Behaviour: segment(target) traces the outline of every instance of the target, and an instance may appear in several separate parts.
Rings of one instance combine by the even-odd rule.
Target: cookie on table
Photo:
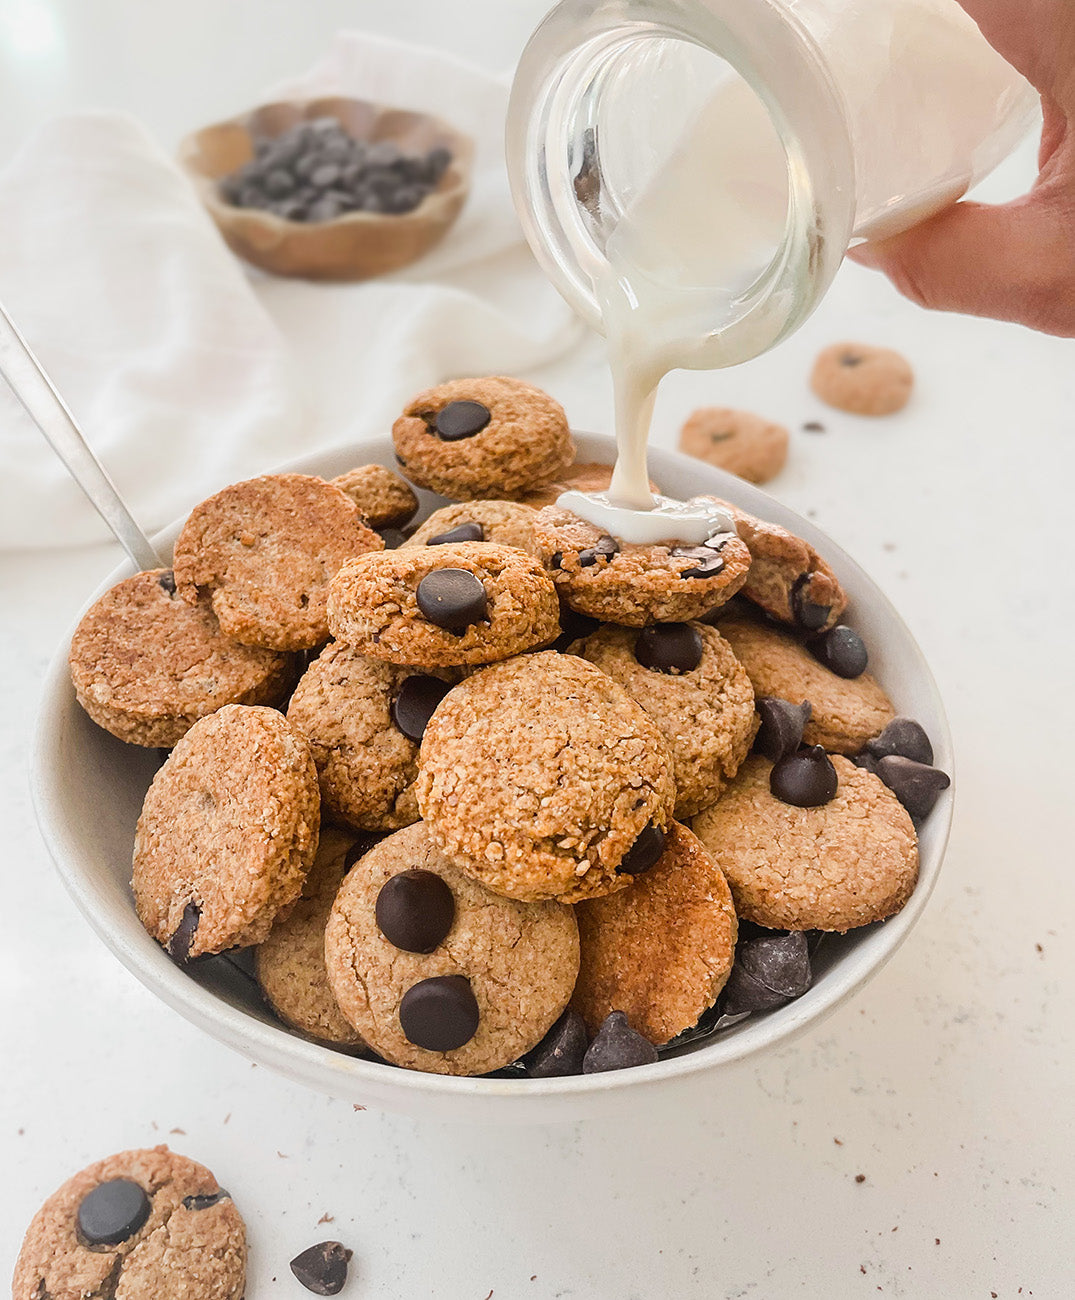
[[[416,395],[394,423],[392,432],[399,464],[410,481],[457,500],[502,496],[513,497],[555,479],[574,459],[575,447],[563,408],[543,390],[517,379],[497,376],[453,380]]]
[[[125,742],[145,746],[172,748],[197,720],[230,703],[276,705],[284,699],[295,677],[293,657],[267,649],[245,646],[224,635],[207,600],[191,605],[178,597],[172,570],[157,569],[136,574],[111,587],[84,615],[72,639],[68,663],[78,702],[94,722]]]
[[[729,888],[719,867],[695,835],[684,826],[673,822],[661,859],[628,890],[579,903],[576,909],[580,935],[580,971],[570,1006],[582,1015],[592,1035],[613,1011],[622,1011],[633,1029],[658,1046],[696,1024],[701,1014],[714,1004],[732,969],[737,933],[737,920]]]
[[[818,355],[811,377],[811,386],[815,394],[830,406],[850,413],[869,416],[881,416],[895,413],[905,407],[911,395],[914,379],[912,368],[905,358],[894,350],[855,343],[838,343],[827,348]]]
[[[305,737],[279,713],[269,708],[228,705],[196,723],[177,745],[150,784],[136,828],[132,882],[137,910],[144,927],[178,961],[264,941],[277,915],[297,898],[317,848],[319,820],[317,773]]]
[[[562,472],[555,481],[524,493],[519,500],[537,510],[546,505],[555,504],[560,495],[568,491],[578,491],[588,493],[604,492],[610,487],[613,470],[613,465],[596,462],[575,462]],[[659,493],[661,488],[650,478],[649,485],[653,492]]]
[[[405,543],[406,547],[436,545],[466,541],[483,541],[518,548],[536,556],[533,527],[536,512],[531,507],[510,501],[496,499],[468,501],[446,506],[433,512]]]
[[[908,813],[879,778],[838,754],[830,759],[835,772],[835,795],[819,806],[799,807],[773,795],[770,784],[773,765],[761,756],[750,757],[717,803],[693,819],[692,827],[728,879],[739,917],[771,929],[844,931],[895,915],[909,899],[917,880],[918,854],[915,831]]]
[[[396,830],[419,819],[414,784],[418,763],[418,748],[426,720],[458,675],[440,668],[426,672],[372,658],[338,642],[332,642],[309,667],[293,693],[287,711],[288,720],[307,738],[318,773],[323,810],[360,830]]]
[[[657,624],[640,630],[606,624],[570,647],[570,652],[590,661],[615,680],[651,717],[661,731],[674,762],[677,795],[674,816],[686,819],[715,801],[746,756],[758,726],[750,678],[716,628],[698,623]]]
[[[494,894],[459,870],[432,843],[425,826],[419,823],[384,839],[354,865],[338,894],[326,930],[325,950],[330,982],[340,1008],[367,1042],[387,1060],[412,1069],[444,1074],[469,1075],[487,1073],[509,1064],[538,1043],[563,1011],[574,987],[579,965],[578,929],[572,909],[554,901],[522,902]]]
[[[551,642],[559,632],[559,606],[553,582],[536,559],[517,549],[486,542],[469,542],[409,548],[363,556],[346,563],[331,583],[328,612],[332,635],[361,653],[393,663],[429,667],[478,664],[496,661]]]
[[[543,562],[563,600],[575,610],[607,622],[640,627],[652,622],[681,622],[696,619],[730,599],[745,583],[751,559],[746,545],[733,532],[718,534],[703,545],[658,544],[636,545],[621,542],[575,514],[556,505],[542,507],[535,520],[535,538]]]
[[[857,754],[869,739],[879,734],[895,716],[895,710],[885,691],[867,671],[851,679],[837,675],[816,660],[799,640],[778,628],[736,616],[721,619],[717,626],[748,674],[757,697],[775,697],[797,705],[808,699],[813,711],[803,730],[803,742],[846,755]]]
[[[344,492],[357,506],[364,521],[374,530],[388,527],[401,527],[409,521],[418,509],[418,498],[408,483],[399,475],[379,464],[368,464],[354,468],[328,481]]]
[[[789,436],[787,429],[754,413],[727,408],[707,407],[694,410],[681,428],[679,450],[755,484],[762,484],[776,476],[783,468],[787,459]]]
[[[68,1180],[42,1206],[29,1226],[14,1270],[12,1300],[83,1300],[87,1297],[121,1297],[125,1300],[242,1300],[246,1268],[245,1226],[234,1202],[208,1169],[160,1145],[154,1149],[124,1151],[94,1163]]]
[[[657,724],[616,682],[584,659],[547,650],[483,669],[453,689],[430,720],[421,747],[417,792],[420,811],[436,844],[468,874],[499,893],[523,900],[557,898],[568,903],[622,889],[659,857],[675,801],[673,763]]]
[[[232,485],[197,506],[186,522],[175,547],[174,570],[178,593],[191,604],[207,594],[224,633],[246,644],[287,651],[313,648],[329,639],[325,608],[329,581],[349,557],[384,548],[382,538],[364,524],[357,506],[342,490],[320,478],[300,474],[269,475]]]

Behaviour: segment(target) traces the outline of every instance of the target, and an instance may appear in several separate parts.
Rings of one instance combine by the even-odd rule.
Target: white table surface
[[[802,1041],[756,1063],[743,1063],[622,1121],[552,1128],[484,1129],[408,1121],[309,1094],[238,1058],[159,1005],[96,941],[63,892],[37,834],[27,792],[26,754],[41,673],[84,595],[118,561],[116,546],[0,555],[0,783],[4,808],[4,903],[0,911],[0,991],[4,1047],[0,1111],[0,1267],[12,1264],[26,1224],[42,1199],[80,1166],[113,1150],[165,1141],[210,1165],[240,1203],[251,1232],[250,1300],[304,1294],[288,1273],[287,1260],[311,1242],[336,1235],[356,1251],[347,1296],[450,1300],[852,1297],[1069,1297],[1074,1294],[1072,1092],[1075,879],[1071,813],[1073,776],[1071,486],[1075,478],[1075,345],[999,324],[921,313],[865,271],[847,266],[817,316],[782,349],[731,374],[672,376],[658,406],[656,441],[672,446],[678,421],[698,402],[744,405],[790,424],[792,456],[773,493],[816,519],[873,573],[906,617],[931,660],[951,715],[959,762],[955,832],[942,880],[923,921],[894,960],[865,991]],[[543,7],[540,2],[209,0],[147,4],[129,0],[5,0],[0,15],[0,158],[44,115],[71,108],[114,105],[138,113],[168,146],[190,127],[252,102],[262,86],[310,63],[338,25],[364,26],[442,45],[492,67],[509,66]],[[914,361],[916,396],[903,416],[870,423],[823,409],[805,385],[812,355],[838,337],[894,345]],[[610,390],[597,345],[537,378],[563,399],[578,428],[609,428]],[[1033,173],[1029,143],[987,186],[987,196],[1013,194]]]

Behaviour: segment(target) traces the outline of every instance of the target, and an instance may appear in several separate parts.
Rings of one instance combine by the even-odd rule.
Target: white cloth
[[[360,284],[328,285],[274,278],[247,269],[227,250],[183,174],[134,120],[112,113],[83,113],[53,120],[32,137],[0,176],[0,297],[49,372],[142,526],[151,533],[224,484],[262,472],[298,455],[385,432],[407,396],[446,377],[485,373],[525,374],[554,360],[577,342],[583,329],[545,279],[527,249],[510,201],[502,149],[507,83],[442,54],[356,33],[340,33],[325,59],[303,77],[267,93],[267,99],[337,92],[438,113],[476,140],[471,199],[444,242],[418,263],[390,277]],[[0,547],[96,542],[107,534],[103,524],[0,381]]]

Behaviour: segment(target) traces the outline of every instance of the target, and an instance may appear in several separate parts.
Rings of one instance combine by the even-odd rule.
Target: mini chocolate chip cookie
[[[816,395],[829,405],[850,413],[869,416],[881,416],[895,413],[904,408],[911,397],[914,379],[912,368],[904,357],[894,350],[855,343],[839,343],[827,348],[818,355],[811,377],[811,386]]]
[[[457,500],[502,496],[512,498],[556,478],[574,459],[575,448],[563,408],[544,391],[514,378],[488,377],[453,380],[419,394],[406,407],[392,429],[399,464],[410,481]]]
[[[406,542],[405,546],[430,546],[467,541],[483,541],[518,548],[532,555],[537,555],[533,532],[535,512],[531,507],[506,500],[474,500],[446,506],[433,512]]]
[[[714,628],[699,623],[657,624],[640,630],[606,625],[570,647],[570,652],[588,660],[614,679],[649,714],[660,729],[674,761],[677,796],[674,815],[679,818],[691,816],[714,802],[747,755],[758,725],[750,679],[728,644]]]
[[[125,1300],[242,1300],[246,1268],[245,1225],[228,1192],[221,1188],[210,1170],[161,1146],[152,1149],[125,1151],[100,1160],[69,1179],[44,1203],[30,1224],[14,1269],[12,1300],[83,1300],[87,1297],[121,1297]]]
[[[658,726],[612,678],[578,657],[545,651],[486,668],[452,690],[428,724],[422,743],[417,791],[419,808],[437,845],[468,874],[499,893],[524,900],[556,898],[569,903],[621,889],[659,858],[675,799],[673,764]]]
[[[772,929],[843,931],[881,920],[898,912],[910,897],[917,879],[918,861],[917,841],[911,819],[893,793],[876,777],[838,754],[831,759],[837,781],[834,795],[823,803],[803,807],[787,802],[772,792],[774,766],[761,756],[750,757],[718,802],[693,820],[692,827],[729,880],[738,917]]]
[[[698,547],[678,544],[638,545],[623,543],[558,505],[542,507],[534,520],[535,539],[543,562],[564,601],[578,611],[608,622],[640,627],[653,622],[682,622],[697,618],[727,601],[745,584],[750,563],[749,550],[734,532],[720,533]]]
[[[553,583],[536,559],[517,549],[486,542],[466,542],[402,549],[360,557],[344,565],[330,586],[329,623],[334,636],[361,653],[393,663],[427,667],[490,663],[551,642],[559,632],[559,605]]]
[[[575,462],[560,474],[555,481],[529,491],[522,495],[518,500],[536,509],[556,503],[560,495],[568,491],[578,491],[588,493],[605,492],[610,485],[614,466],[597,462]],[[648,485],[655,494],[662,491],[651,478]]]
[[[228,705],[193,725],[158,771],[146,795],[136,829],[132,882],[138,914],[147,931],[180,963],[203,954],[263,942],[276,916],[297,898],[317,848],[319,817],[317,773],[305,738],[281,714],[268,708]]]
[[[366,464],[328,480],[353,500],[364,521],[371,528],[376,530],[388,527],[399,528],[408,523],[418,509],[418,498],[409,484],[396,473],[379,464]]]
[[[364,524],[356,504],[339,488],[319,478],[297,474],[270,475],[235,484],[198,505],[185,524],[175,547],[174,570],[178,593],[191,604],[207,594],[224,633],[246,644],[281,650],[311,649],[329,639],[325,608],[329,581],[348,558],[383,548],[383,539]]]
[[[427,1072],[462,1075],[483,1074],[509,1064],[540,1041],[567,1005],[579,969],[578,927],[572,909],[554,901],[521,902],[494,894],[459,870],[432,843],[424,825],[418,823],[383,840],[356,863],[338,893],[326,930],[325,949],[330,983],[340,1008],[370,1045],[390,1062]]]
[[[116,584],[85,613],[73,636],[68,662],[77,700],[94,722],[122,740],[136,745],[171,748],[195,722],[229,703],[276,705],[284,699],[296,675],[293,657],[275,651],[242,645],[223,634],[207,600],[190,605],[178,597],[173,572],[161,569],[139,573]]]
[[[682,452],[696,457],[752,483],[762,484],[776,476],[783,468],[787,459],[789,436],[787,429],[754,413],[726,408],[708,407],[696,409],[688,418],[680,431],[679,447]]]

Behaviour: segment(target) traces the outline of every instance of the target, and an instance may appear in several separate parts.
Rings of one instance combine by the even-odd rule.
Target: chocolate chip
[[[878,761],[877,774],[892,791],[914,819],[924,818],[933,808],[941,792],[951,785],[950,777],[942,771],[929,765],[898,755],[885,755]]]
[[[478,1006],[468,979],[459,975],[428,978],[414,985],[404,994],[399,1007],[400,1025],[407,1039],[416,1046],[430,1051],[447,1052],[461,1047],[471,1040],[477,1030],[480,1018]]]
[[[792,615],[799,626],[808,631],[816,631],[823,627],[831,614],[831,606],[820,605],[810,600],[805,594],[805,589],[815,575],[809,572],[800,575],[793,585],[790,596],[790,607]]]
[[[491,419],[491,413],[487,407],[480,402],[467,400],[448,402],[437,414],[434,423],[434,431],[442,440],[451,441],[464,439],[475,435],[487,426]]]
[[[596,564],[599,558],[610,560],[620,550],[619,543],[611,536],[606,534],[601,536],[594,545],[579,552],[579,567],[590,567]]]
[[[161,574],[158,578],[158,585],[170,596],[176,594],[176,585],[173,571],[169,570]]]
[[[818,421],[807,421],[802,427],[804,431],[812,433],[824,433],[826,430],[824,424]]]
[[[200,1211],[210,1208],[225,1199],[230,1199],[229,1193],[224,1189],[219,1189],[215,1192],[211,1193],[190,1195],[182,1199],[183,1208],[193,1211]]]
[[[151,1201],[141,1186],[130,1179],[116,1178],[99,1184],[88,1192],[79,1205],[77,1213],[77,1227],[79,1239],[89,1248],[114,1246],[134,1236],[148,1220],[151,1210]]]
[[[437,707],[452,687],[450,683],[429,675],[415,674],[404,679],[396,696],[391,703],[391,714],[393,722],[403,734],[416,743],[420,743],[429,720]]]
[[[376,844],[384,837],[380,834],[375,832],[363,832],[352,844],[345,853],[343,861],[344,870],[348,871]]]
[[[448,630],[462,630],[484,619],[487,611],[487,598],[485,588],[481,580],[469,571],[455,567],[430,571],[418,584],[416,598],[419,609],[431,623]]]
[[[801,808],[816,807],[826,804],[835,796],[838,786],[836,769],[822,746],[816,745],[785,757],[774,765],[770,774],[770,790],[775,797],[785,803]]]
[[[900,716],[892,720],[878,736],[866,742],[866,750],[877,759],[892,755],[896,755],[931,766],[934,759],[933,748],[928,736],[920,724],[912,719]]]
[[[560,610],[561,634],[553,643],[551,648],[563,652],[577,640],[587,637],[600,626],[599,621],[576,611],[563,604]]]
[[[669,552],[672,557],[681,558],[689,558],[697,562],[691,567],[679,573],[681,579],[712,577],[720,573],[725,566],[723,558],[707,545],[693,547],[673,547]]]
[[[755,704],[761,723],[753,748],[774,763],[796,752],[801,744],[804,726],[810,719],[813,710],[810,702],[805,700],[797,705],[778,697],[762,696],[756,699]]]
[[[178,926],[166,945],[167,954],[176,962],[181,965],[187,961],[200,921],[201,912],[199,906],[193,902],[187,902]]]
[[[724,992],[723,1012],[730,1015],[765,1010],[781,1005],[799,996],[809,988],[812,978],[807,937],[801,931],[750,939],[737,946],[734,965]]]
[[[696,628],[687,623],[666,623],[644,628],[636,639],[634,651],[637,662],[648,669],[665,673],[687,673],[697,668],[702,658],[704,643],[701,635]]]
[[[878,771],[878,760],[866,750],[858,754],[850,756],[850,760],[855,766],[868,771],[876,775]]]
[[[588,1037],[584,1021],[577,1012],[568,1009],[556,1022],[542,1041],[528,1056],[526,1066],[527,1074],[533,1078],[547,1078],[577,1075],[583,1072],[583,1061],[588,1045]]]
[[[348,1265],[353,1252],[337,1241],[325,1241],[309,1247],[289,1262],[294,1277],[309,1291],[322,1296],[336,1295],[341,1291],[347,1279]]]
[[[651,821],[644,828],[621,860],[616,869],[618,874],[639,875],[653,867],[660,858],[664,850],[666,835],[663,829]]]
[[[549,567],[558,570],[562,568],[563,558],[563,552],[557,551],[550,556],[549,563]]]
[[[324,162],[312,170],[309,176],[310,182],[318,188],[326,189],[334,185],[340,179],[341,171],[340,167],[332,162]]]
[[[443,533],[437,534],[427,540],[426,545],[428,546],[484,540],[484,529],[480,523],[467,521]]]
[[[375,906],[375,916],[378,927],[387,940],[401,950],[414,953],[430,953],[442,943],[450,931],[455,918],[455,901],[451,888],[439,874],[421,869],[409,869],[390,877],[379,891]]]
[[[385,549],[396,549],[403,544],[406,539],[406,534],[400,529],[395,527],[388,526],[375,530],[379,533],[384,543]]]
[[[867,668],[868,655],[861,637],[851,628],[845,625],[838,625],[808,642],[808,646],[816,659],[840,677],[850,679],[860,676]]]
[[[861,354],[850,352],[844,352],[839,356],[840,364],[845,367],[852,368],[862,364],[865,359]]]
[[[585,1054],[583,1062],[583,1073],[588,1074],[611,1071],[655,1063],[659,1057],[655,1046],[631,1027],[623,1011],[613,1011],[605,1019]]]

